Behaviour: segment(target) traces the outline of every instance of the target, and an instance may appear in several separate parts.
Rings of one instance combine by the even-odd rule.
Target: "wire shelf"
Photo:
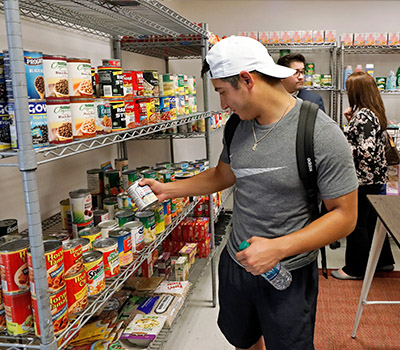
[[[380,46],[343,46],[342,51],[347,54],[398,54],[400,50],[400,45],[382,45]]]

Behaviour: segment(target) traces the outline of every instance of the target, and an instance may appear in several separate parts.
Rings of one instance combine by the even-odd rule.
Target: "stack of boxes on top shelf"
[[[343,42],[345,46],[382,46],[387,45],[392,46],[399,45],[400,41],[400,32],[367,32],[365,33],[341,33],[341,42]]]
[[[318,44],[327,43],[332,43],[336,42],[336,30],[295,30],[293,31],[270,31],[238,32],[238,36],[247,36],[259,41],[264,44],[307,44],[314,43]]]

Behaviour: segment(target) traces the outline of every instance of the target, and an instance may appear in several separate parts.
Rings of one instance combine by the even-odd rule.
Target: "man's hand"
[[[170,198],[167,194],[166,191],[166,184],[160,182],[153,179],[145,178],[138,184],[141,186],[148,185],[157,197],[160,203],[161,202]]]
[[[281,259],[281,251],[278,243],[279,239],[270,239],[254,236],[248,240],[250,246],[244,250],[236,254],[236,259],[244,266],[246,270],[254,275],[259,275],[273,268]]]

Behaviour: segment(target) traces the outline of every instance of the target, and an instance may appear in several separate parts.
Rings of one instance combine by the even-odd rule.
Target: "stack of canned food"
[[[68,143],[76,139],[89,138],[99,134],[119,131],[172,119],[179,116],[197,112],[196,88],[195,77],[184,75],[160,74],[156,71],[123,71],[118,60],[103,60],[102,66],[97,67],[97,74],[89,59],[49,55],[33,51],[24,51],[25,66],[29,104],[29,110],[33,144],[34,148],[46,147],[50,144]],[[0,56],[0,150],[18,149],[17,137],[9,53],[5,50]]]

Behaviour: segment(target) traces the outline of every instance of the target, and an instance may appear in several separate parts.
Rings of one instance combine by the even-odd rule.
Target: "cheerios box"
[[[353,33],[342,33],[341,36],[341,42],[345,43],[344,44],[344,46],[349,46],[353,45]]]
[[[365,33],[354,33],[354,45],[357,46],[361,46],[365,45]]]
[[[400,41],[400,37],[398,32],[389,32],[388,35],[388,45],[398,45]]]

